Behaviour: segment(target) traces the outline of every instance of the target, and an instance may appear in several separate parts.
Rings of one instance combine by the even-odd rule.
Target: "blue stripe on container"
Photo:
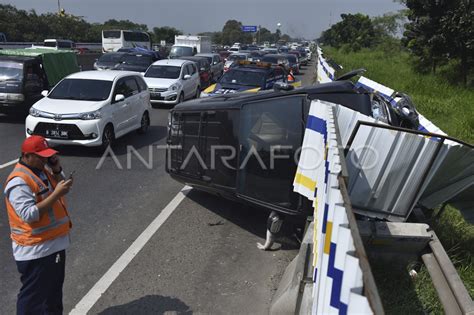
[[[333,279],[332,287],[331,292],[330,306],[340,310],[341,306],[340,298],[341,294],[342,283],[343,275],[343,271],[336,269],[335,266],[336,244],[332,243],[330,245],[330,249],[328,265],[328,271],[327,275]]]
[[[329,167],[329,161],[325,161],[325,174],[324,183],[327,184],[328,182],[328,176],[330,172]]]
[[[342,315],[347,315],[348,305],[344,304],[345,303],[340,302],[339,307],[339,314]]]
[[[325,144],[327,143],[327,126],[326,121],[321,118],[315,116],[309,115],[308,117],[307,124],[306,128],[308,128],[314,131],[323,135]]]
[[[329,207],[327,203],[325,203],[324,209],[324,213],[322,225],[322,233],[326,233],[327,224],[328,214],[328,209]]]

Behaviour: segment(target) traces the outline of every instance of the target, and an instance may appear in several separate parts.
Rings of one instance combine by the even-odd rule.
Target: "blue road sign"
[[[245,25],[243,26],[242,27],[242,31],[245,32],[257,32],[257,26],[251,26]]]

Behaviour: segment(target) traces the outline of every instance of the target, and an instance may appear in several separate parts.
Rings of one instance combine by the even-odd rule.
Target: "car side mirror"
[[[187,74],[185,75],[184,75],[183,79],[186,80],[190,79],[191,77],[191,75]]]
[[[125,99],[125,96],[122,94],[117,94],[114,99],[115,102],[119,102]]]
[[[43,90],[41,93],[42,96],[46,97],[47,96],[49,91],[47,90]]]
[[[214,60],[213,65],[217,65],[219,63],[215,61]]]

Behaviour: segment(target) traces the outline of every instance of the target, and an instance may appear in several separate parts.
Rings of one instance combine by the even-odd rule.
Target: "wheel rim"
[[[105,147],[109,146],[112,140],[113,134],[112,136],[112,131],[110,127],[107,127],[104,133],[103,143]]]
[[[146,131],[148,129],[149,123],[149,119],[147,114],[144,114],[142,117],[141,123],[141,127],[142,131]]]

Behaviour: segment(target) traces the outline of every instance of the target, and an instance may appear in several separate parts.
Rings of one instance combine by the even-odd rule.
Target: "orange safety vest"
[[[295,80],[292,69],[289,74],[287,76],[287,81],[290,82],[294,82],[294,78]]]
[[[41,214],[38,221],[29,223],[24,222],[18,215],[9,201],[7,197],[5,197],[6,204],[10,227],[12,240],[18,244],[24,246],[29,246],[38,244],[68,234],[72,225],[67,211],[64,198],[62,197],[54,203],[52,208]],[[48,197],[52,192],[43,182],[43,181],[28,168],[18,163],[8,178],[6,184],[15,177],[19,177],[23,179],[31,189],[36,198],[36,204]],[[45,171],[53,189],[57,186],[57,181],[50,175],[48,171]]]

